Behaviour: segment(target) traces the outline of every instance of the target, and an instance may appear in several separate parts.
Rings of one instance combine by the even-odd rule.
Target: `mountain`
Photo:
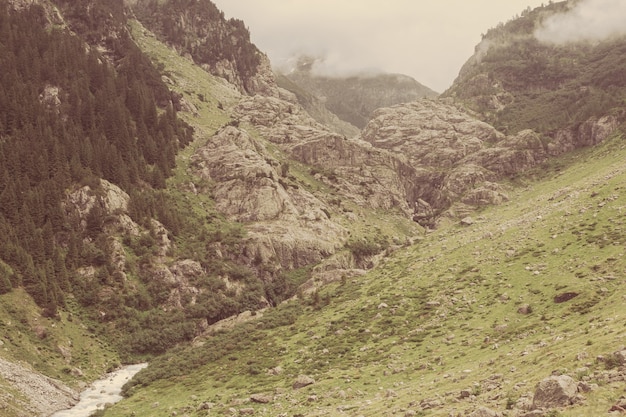
[[[570,103],[582,116],[559,124],[562,102],[540,98],[560,93],[555,87],[535,89],[526,72],[501,69],[520,66],[516,42],[503,42],[487,68],[473,56],[443,98],[422,99],[373,110],[359,133],[340,121],[310,88],[272,71],[268,58],[253,45],[243,22],[225,18],[210,0],[127,1],[76,1],[0,2],[0,43],[5,71],[0,75],[0,135],[0,314],[3,332],[0,342],[0,405],[7,416],[44,415],[75,402],[76,391],[119,364],[148,360],[152,364],[125,388],[127,398],[101,415],[205,415],[210,414],[305,415],[600,415],[619,408],[624,356],[621,304],[622,260],[623,104],[613,101],[597,108],[585,100],[611,94],[619,85],[620,58],[603,54],[604,48],[619,46],[619,38],[583,47],[598,60],[595,74],[611,81]],[[480,107],[488,93],[473,87],[492,72],[507,74],[506,93],[519,124],[515,129],[502,125],[509,113]],[[564,6],[550,4],[496,28],[503,37],[518,38],[516,30]],[[532,99],[556,115],[550,125],[534,124],[533,107],[516,106]],[[563,56],[584,46],[551,46],[551,54]],[[562,72],[569,62],[566,58],[549,63]],[[394,97],[401,78],[386,84]]]
[[[278,72],[275,74],[277,85],[286,90],[294,94],[298,102],[307,112],[313,118],[320,123],[331,128],[338,133],[348,137],[354,137],[358,135],[359,131],[357,127],[350,123],[341,119],[334,113],[327,108],[325,99],[319,97],[293,81],[282,73]]]
[[[323,66],[323,59],[318,59],[302,55],[298,60],[294,69],[281,75],[293,83],[309,92],[322,101],[327,109],[344,121],[360,129],[364,128],[372,113],[375,109],[413,101],[422,98],[435,98],[437,93],[408,76],[399,74],[367,73],[345,76],[327,75],[322,71],[316,70],[319,65]],[[278,83],[281,87],[291,90],[289,82]]]
[[[586,123],[607,116],[623,120],[623,97],[626,86],[622,75],[626,62],[626,40],[623,36],[610,38],[603,41],[584,41],[559,44],[539,39],[537,33],[548,18],[558,13],[566,13],[572,6],[572,2],[551,3],[525,12],[522,16],[487,31],[474,54],[462,68],[452,87],[443,93],[443,97],[452,97],[464,103],[484,120],[503,132],[512,133],[529,128],[546,135],[550,140],[557,141],[564,135],[584,136],[587,132],[577,130]]]

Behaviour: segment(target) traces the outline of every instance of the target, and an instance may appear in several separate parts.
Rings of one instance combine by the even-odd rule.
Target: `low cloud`
[[[535,7],[548,0],[440,0],[436,1],[392,0],[385,1],[375,0],[212,0],[227,16],[242,19],[250,29],[252,41],[270,57],[273,65],[284,71],[293,67],[294,56],[306,55],[322,58],[312,69],[317,74],[346,76],[380,71],[406,74],[437,91],[443,91],[450,86],[464,62],[473,54],[474,47],[480,40],[480,32],[508,20],[528,6]]]
[[[626,35],[626,0],[582,0],[577,2],[566,12],[551,16],[544,21],[541,27],[536,30],[535,36],[540,42],[560,44],[589,41],[600,41],[612,37]]]

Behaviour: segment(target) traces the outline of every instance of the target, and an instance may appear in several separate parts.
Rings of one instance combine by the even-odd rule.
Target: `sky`
[[[227,16],[243,20],[251,33],[251,39],[259,49],[267,54],[275,67],[286,69],[293,61],[293,57],[302,54],[325,57],[324,67],[319,70],[329,75],[348,75],[360,72],[382,71],[409,75],[437,92],[442,92],[452,84],[461,67],[474,52],[474,48],[481,40],[481,34],[500,23],[508,21],[528,7],[535,8],[549,0],[305,0],[212,0]],[[625,3],[626,0],[599,0]]]

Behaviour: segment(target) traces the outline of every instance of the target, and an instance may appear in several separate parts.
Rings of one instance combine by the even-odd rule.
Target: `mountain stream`
[[[123,398],[120,394],[123,385],[127,382],[138,372],[147,366],[147,362],[141,364],[129,365],[108,374],[103,378],[95,382],[80,394],[80,399],[78,403],[70,409],[58,411],[49,417],[87,417],[97,410],[103,409],[106,404],[112,404],[118,402]]]

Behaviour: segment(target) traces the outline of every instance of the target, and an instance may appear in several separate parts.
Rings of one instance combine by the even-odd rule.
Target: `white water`
[[[129,365],[106,375],[103,379],[96,381],[88,388],[80,394],[80,401],[71,409],[59,411],[49,417],[87,417],[99,409],[104,409],[106,404],[112,404],[119,401],[123,398],[120,394],[122,386],[127,382],[138,372],[148,365],[144,362],[143,364]]]

